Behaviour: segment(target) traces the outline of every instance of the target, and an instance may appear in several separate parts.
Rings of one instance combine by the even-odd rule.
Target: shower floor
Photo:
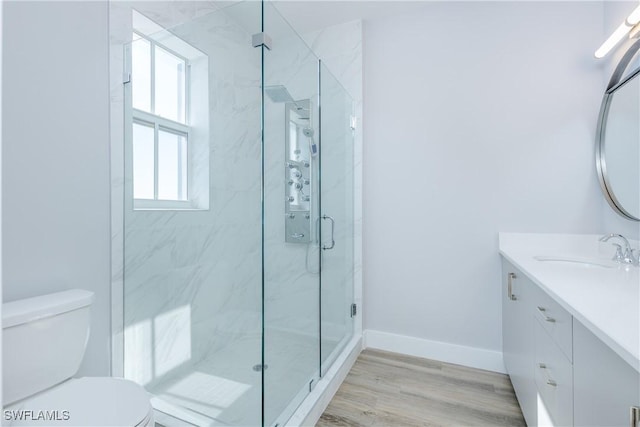
[[[239,341],[215,353],[203,361],[182,368],[147,389],[152,395],[152,402],[155,409],[167,415],[167,420],[157,420],[168,427],[173,424],[182,426],[186,423],[199,427],[220,426],[259,426],[261,422],[262,379],[260,370],[254,368],[261,363],[261,345],[260,338]],[[266,425],[272,425],[283,411],[291,404],[291,399],[304,389],[318,371],[318,347],[317,338],[283,331],[269,330],[267,334],[269,340],[266,352],[265,388],[268,392],[265,397],[265,413]],[[335,348],[339,342],[323,339],[322,344],[325,349]]]

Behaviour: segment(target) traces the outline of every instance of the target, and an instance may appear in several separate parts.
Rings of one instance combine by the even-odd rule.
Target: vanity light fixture
[[[608,54],[628,33],[630,38],[634,38],[640,33],[640,29],[638,26],[640,23],[640,6],[637,6],[625,20],[601,46],[596,50],[595,55],[596,58],[602,58]]]
[[[638,36],[640,33],[640,23],[637,23],[629,32],[629,39],[638,38]]]

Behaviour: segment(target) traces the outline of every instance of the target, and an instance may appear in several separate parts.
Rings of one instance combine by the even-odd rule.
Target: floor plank
[[[363,351],[338,391],[316,425],[318,427],[366,427],[383,426],[387,427],[454,426],[522,426],[526,425],[509,379],[506,375],[431,360],[375,350],[368,349]]]

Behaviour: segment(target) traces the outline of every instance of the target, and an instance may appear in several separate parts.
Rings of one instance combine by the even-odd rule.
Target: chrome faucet
[[[611,233],[600,238],[599,241],[606,242],[613,238],[617,238],[623,242],[625,247],[624,246],[624,250],[621,245],[615,243],[611,243],[616,247],[616,253],[612,259],[617,262],[625,264],[629,264],[638,265],[638,260],[634,255],[635,250],[632,250],[631,246],[627,238],[619,234]]]

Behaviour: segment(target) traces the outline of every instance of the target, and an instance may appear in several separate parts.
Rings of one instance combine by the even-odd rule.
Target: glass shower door
[[[322,252],[321,265],[321,358],[320,362],[321,376],[325,373],[353,335],[353,239],[354,228],[353,219],[353,148],[354,132],[352,120],[353,108],[352,100],[346,90],[329,71],[324,63],[320,63],[319,72],[320,76],[321,134],[320,164]]]
[[[319,262],[318,239],[319,193],[318,122],[318,60],[302,40],[279,14],[272,4],[265,2],[263,6],[263,30],[271,39],[270,48],[262,47],[263,59],[263,112],[264,116],[263,137],[263,284],[264,288],[263,395],[263,426],[284,425],[311,389],[318,378],[319,342]]]
[[[262,255],[261,56],[260,51],[251,45],[251,36],[260,31],[261,8],[258,2],[242,2],[165,29],[152,20],[170,5],[162,2],[140,2],[135,11],[122,6],[133,26],[125,35],[125,70],[131,74],[131,81],[124,85],[124,264],[123,281],[124,376],[141,384],[150,393],[153,406],[158,412],[156,419],[164,425],[233,426],[256,426],[262,423]],[[185,12],[200,5],[184,2]]]

